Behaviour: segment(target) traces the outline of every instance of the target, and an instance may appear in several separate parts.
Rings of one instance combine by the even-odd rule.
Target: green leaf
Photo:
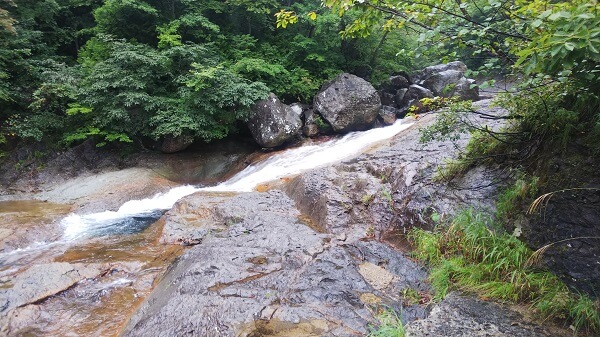
[[[586,19],[591,19],[595,18],[595,15],[591,13],[584,13],[577,15],[577,18]]]
[[[567,50],[572,51],[574,50],[575,46],[575,44],[571,42],[566,42],[564,45]]]

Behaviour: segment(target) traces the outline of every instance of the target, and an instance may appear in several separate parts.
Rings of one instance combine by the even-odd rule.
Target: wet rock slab
[[[370,231],[376,237],[387,230],[403,230],[430,222],[429,216],[434,212],[444,216],[449,216],[459,209],[469,207],[492,209],[495,191],[494,174],[482,169],[473,169],[454,182],[459,188],[441,183],[434,182],[433,179],[440,164],[458,153],[457,145],[450,141],[435,141],[425,144],[420,143],[419,127],[430,125],[434,120],[434,115],[427,115],[420,119],[417,125],[400,134],[390,141],[390,145],[381,149],[332,166],[310,170],[292,179],[285,189],[286,193],[295,201],[298,208],[324,230],[336,233],[344,232],[353,236],[352,228],[356,229],[353,234],[364,235],[365,231]],[[494,114],[502,114],[499,109],[492,111],[488,108],[489,100],[475,103],[475,107],[481,107]],[[468,138],[464,137],[458,141],[459,146],[465,146]],[[483,121],[491,127],[497,127],[498,123]]]
[[[200,243],[203,238],[212,233],[226,230],[228,226],[236,221],[235,216],[228,218],[220,218],[215,215],[215,207],[227,200],[235,194],[229,193],[199,192],[192,198],[186,198],[178,202],[162,217],[161,221],[164,221],[163,232],[160,239],[160,243],[171,244],[194,245]]]
[[[105,271],[100,264],[74,264],[59,262],[34,265],[22,273],[15,276],[7,276],[0,278],[0,335],[12,335],[15,325],[31,324],[31,319],[35,320],[40,313],[38,304],[53,296],[68,290],[79,282],[98,276]]]
[[[402,287],[426,289],[425,272],[402,255],[378,242],[351,241],[344,236],[321,233],[302,223],[293,202],[281,191],[274,190],[266,193],[249,193],[226,198],[209,210],[209,214],[201,214],[193,221],[221,222],[228,223],[227,230],[205,236],[200,242],[185,253],[129,322],[123,333],[124,336],[179,336],[188,334],[202,336],[358,336],[367,334],[367,325],[376,323],[374,316],[376,306],[389,305],[398,301],[398,289]],[[193,204],[206,196],[196,194],[185,198],[183,202]],[[385,282],[378,280],[381,275],[386,275]]]
[[[6,277],[1,279],[2,287],[0,291],[0,312],[4,312],[24,305],[37,302],[67,289],[84,279],[94,277],[101,273],[101,265],[92,265],[61,263],[50,263],[48,264],[34,265],[24,272],[20,274],[13,280]]]
[[[547,337],[570,336],[568,332],[547,329],[535,324],[528,323],[521,314],[493,303],[487,302],[474,298],[453,293],[449,295],[431,311],[431,315],[426,319],[413,322],[406,327],[406,337],[444,336],[449,337],[474,337],[478,336],[493,337]]]
[[[463,188],[458,190],[431,181],[436,169],[443,160],[456,154],[455,144],[448,142],[419,143],[417,127],[394,138],[387,147],[335,165],[314,169],[301,174],[284,184],[285,193],[275,190],[265,193],[250,193],[235,195],[212,195],[199,193],[186,197],[164,216],[163,242],[195,245],[179,260],[125,327],[122,336],[365,336],[370,325],[377,325],[377,312],[383,308],[391,308],[401,314],[415,336],[547,336],[542,328],[528,323],[511,310],[471,298],[448,296],[428,319],[430,291],[425,270],[402,253],[381,242],[389,231],[404,233],[410,226],[426,224],[433,211],[445,217],[464,205],[490,207],[495,190],[491,185],[492,177],[484,170],[472,170],[459,182]],[[503,113],[490,110],[486,101],[476,103],[491,113]],[[426,115],[419,124],[426,125],[434,120]],[[465,137],[458,143],[465,145]]]

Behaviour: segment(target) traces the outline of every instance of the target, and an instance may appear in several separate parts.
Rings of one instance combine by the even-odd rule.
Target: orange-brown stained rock
[[[72,208],[72,205],[59,204],[34,200],[15,200],[11,201],[0,201],[0,251],[26,247],[31,243],[38,241],[44,241],[61,234],[60,228],[55,228],[54,221],[70,212]]]
[[[167,268],[186,248],[179,245],[165,245],[157,242],[162,230],[163,223],[159,221],[142,232],[130,235],[109,236],[91,239],[71,247],[54,258],[55,263],[68,263],[83,266],[101,265],[104,272],[98,275],[83,277],[80,281],[69,288],[33,304],[19,308],[10,313],[8,335],[47,336],[117,336],[126,321],[148,295]]]

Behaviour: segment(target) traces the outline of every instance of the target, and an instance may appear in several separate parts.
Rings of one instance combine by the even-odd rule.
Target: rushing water
[[[341,161],[361,153],[380,142],[393,136],[408,128],[411,124],[400,120],[392,126],[352,133],[340,138],[272,153],[245,168],[226,181],[214,186],[202,187],[188,185],[176,187],[167,192],[145,199],[127,201],[118,210],[86,214],[70,213],[54,224],[53,220],[69,211],[67,207],[57,208],[55,216],[35,218],[30,214],[17,209],[16,205],[30,210],[28,202],[6,205],[5,220],[17,221],[7,216],[14,213],[16,218],[19,214],[32,229],[57,231],[48,242],[37,242],[24,248],[0,251],[0,296],[3,283],[9,287],[11,281],[30,266],[48,263],[65,262],[81,265],[100,265],[108,271],[93,279],[80,281],[76,286],[46,300],[40,306],[27,306],[17,309],[22,317],[37,317],[29,321],[25,319],[13,321],[20,335],[43,336],[115,336],[132,311],[151,290],[155,281],[183,251],[183,247],[160,244],[163,221],[156,221],[181,198],[199,191],[242,192],[252,191],[263,184],[313,168]],[[51,204],[40,203],[40,211],[53,209]],[[14,232],[24,226],[15,221]],[[41,316],[36,310],[44,310]],[[46,225],[38,226],[39,221]]]
[[[124,233],[130,233],[144,229],[161,215],[163,211],[170,209],[176,201],[186,196],[199,191],[240,192],[247,192],[251,191],[261,184],[284,177],[297,174],[309,169],[341,161],[358,154],[378,142],[390,138],[413,125],[400,119],[394,125],[383,128],[372,129],[367,131],[350,133],[341,138],[331,140],[313,145],[308,145],[279,152],[259,162],[249,166],[226,181],[215,186],[207,187],[182,186],[174,188],[168,192],[147,199],[130,201],[121,206],[118,211],[107,211],[85,215],[71,214],[62,221],[65,230],[64,239],[71,240],[85,237]]]

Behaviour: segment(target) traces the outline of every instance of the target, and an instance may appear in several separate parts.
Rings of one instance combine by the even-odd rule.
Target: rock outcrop
[[[455,61],[447,63],[429,66],[417,72],[411,76],[413,83],[422,83],[430,77],[435,74],[446,71],[455,71],[459,72],[463,75],[467,70],[467,66],[463,62],[459,61]]]
[[[87,278],[92,278],[102,273],[101,266],[96,264],[89,265],[79,264],[72,264],[64,263],[51,263],[33,266],[12,280],[8,280],[5,278],[0,278],[0,282],[4,285],[0,292],[0,318],[13,309],[42,300],[61,292],[71,287],[78,282]],[[10,288],[5,286],[10,284]]]
[[[466,65],[460,61],[456,61],[445,64],[441,64],[427,67],[410,76],[406,74],[391,76],[387,82],[383,85],[379,92],[384,109],[396,109],[396,115],[401,118],[405,116],[412,106],[421,107],[420,100],[424,98],[433,98],[434,96],[445,97],[451,97],[456,96],[463,100],[478,101],[479,97],[478,89],[474,80],[466,78],[464,75],[467,70]]]
[[[264,193],[226,194],[196,193],[181,200],[164,218],[163,242],[195,245],[183,255],[127,324],[122,336],[158,335],[163,336],[197,335],[205,336],[365,336],[369,326],[375,324],[378,309],[388,308],[401,314],[412,336],[439,335],[454,337],[493,333],[499,336],[546,336],[538,326],[526,322],[513,312],[471,297],[450,295],[429,317],[431,293],[425,270],[400,251],[405,247],[404,234],[411,226],[427,224],[433,211],[444,218],[464,206],[491,207],[495,188],[489,175],[481,170],[472,170],[461,181],[463,189],[449,193],[440,185],[431,181],[438,164],[458,151],[453,142],[437,142],[421,145],[416,127],[392,140],[390,146],[328,167],[314,169],[297,176],[276,189]],[[424,126],[433,121],[434,115],[426,115],[418,122]],[[491,115],[502,111],[488,109]],[[553,336],[567,336],[561,332]]]
[[[271,148],[279,146],[290,141],[300,134],[302,126],[302,122],[298,110],[282,103],[272,92],[267,99],[258,101],[253,107],[254,115],[248,122],[248,126],[255,141],[262,147]]]
[[[526,321],[520,313],[493,303],[487,302],[474,298],[453,293],[449,295],[431,311],[431,315],[426,319],[413,322],[406,327],[406,337],[420,337],[439,336],[454,337],[465,336],[474,337],[478,336],[536,337],[564,336],[564,331],[554,331]]]
[[[220,229],[208,235],[184,255],[130,321],[122,336],[148,336],[160,331],[160,336],[178,336],[189,334],[200,336],[258,336],[268,332],[274,336],[334,336],[365,335],[369,324],[375,323],[374,312],[369,308],[386,305],[399,307],[395,300],[404,288],[422,292],[428,291],[424,270],[402,254],[378,242],[365,242],[347,239],[345,235],[335,235],[316,230],[304,223],[293,202],[279,190],[265,193],[249,193],[236,196],[224,197],[203,211],[196,213],[193,223]],[[200,193],[181,200],[179,209],[200,204],[207,197]],[[407,305],[405,311],[409,317],[423,317],[426,311],[417,305]]]
[[[470,100],[475,101],[479,99],[479,92],[474,80],[468,79],[464,76],[467,69],[466,65],[458,60],[450,63],[432,66],[425,68],[419,72],[414,76],[414,80],[419,84],[432,91],[435,96],[446,97],[451,97],[456,96],[463,100]]]
[[[335,132],[342,133],[359,130],[365,130],[371,126],[375,120],[381,108],[381,100],[375,89],[370,83],[359,77],[345,73],[340,75],[332,81],[324,85],[321,91],[315,96],[314,103],[314,107],[327,121],[333,128]]]

